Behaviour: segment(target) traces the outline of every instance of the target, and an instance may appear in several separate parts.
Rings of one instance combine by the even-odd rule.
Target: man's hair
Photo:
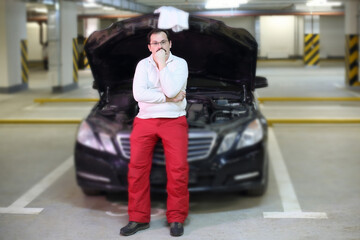
[[[168,41],[171,41],[170,36],[168,31],[163,29],[162,29],[155,28],[151,30],[147,35],[147,39],[148,45],[149,43],[150,45],[151,35],[156,34],[162,32],[164,32],[166,34]]]

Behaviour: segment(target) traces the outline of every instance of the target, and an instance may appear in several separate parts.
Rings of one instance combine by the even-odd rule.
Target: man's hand
[[[180,91],[174,98],[170,98],[166,97],[166,102],[181,102],[186,96],[186,92],[184,91]]]
[[[155,57],[155,59],[154,59],[157,64],[160,71],[166,66],[166,56],[167,54],[165,49],[161,48],[156,52]]]

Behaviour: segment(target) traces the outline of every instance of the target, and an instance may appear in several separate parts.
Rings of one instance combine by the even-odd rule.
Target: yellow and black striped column
[[[86,53],[84,59],[84,64],[85,68],[90,68],[90,67],[87,56],[86,57]]]
[[[28,55],[27,40],[21,40],[20,46],[21,48],[21,74],[22,82],[24,83],[28,83],[29,74],[28,61]]]
[[[350,35],[346,35],[346,52],[345,56],[346,72],[346,82],[347,86],[360,86],[359,75],[359,64],[358,60],[359,54],[359,38],[357,34],[348,34]]]
[[[84,67],[89,69],[90,67],[87,56],[86,57],[86,53],[84,49]],[[85,38],[84,45],[86,44],[88,38]]]
[[[306,66],[316,66],[319,64],[320,56],[320,38],[319,34],[305,34],[304,43],[305,43],[304,50],[304,62]]]
[[[79,54],[77,49],[78,49],[77,37],[73,39],[73,45],[72,43],[73,47],[73,80],[74,82],[78,82],[78,64]]]

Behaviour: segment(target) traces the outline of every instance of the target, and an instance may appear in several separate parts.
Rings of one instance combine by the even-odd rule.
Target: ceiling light
[[[38,13],[47,13],[48,12],[47,8],[35,8],[34,11]]]
[[[54,3],[54,1],[52,0],[45,0],[41,3],[48,5],[53,5]]]
[[[117,10],[113,7],[103,7],[103,10],[108,11],[112,11]]]
[[[247,0],[212,0],[208,0],[205,6],[206,9],[211,9],[228,8],[237,8],[241,5],[239,4],[244,4],[248,2]]]
[[[311,0],[313,1],[309,1],[305,4],[308,6],[320,6],[318,7],[327,6],[341,6],[342,3],[340,2],[327,2],[327,0]]]
[[[100,5],[95,3],[89,2],[83,2],[83,7],[88,8],[98,8],[102,6]]]

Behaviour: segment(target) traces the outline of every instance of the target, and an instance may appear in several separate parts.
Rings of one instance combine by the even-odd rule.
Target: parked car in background
[[[188,149],[189,175],[189,192],[214,191],[225,191],[240,192],[252,195],[263,195],[268,185],[267,122],[259,109],[254,93],[256,88],[268,86],[266,78],[256,76],[257,44],[253,36],[243,29],[227,27],[222,21],[189,15],[189,29],[178,33],[169,32],[173,43],[171,50],[173,54],[185,59],[188,63],[189,73],[187,88],[187,118],[189,126],[189,145]],[[79,126],[75,150],[75,162],[77,183],[87,195],[103,192],[126,191],[128,166],[130,158],[130,136],[133,120],[138,111],[138,106],[132,95],[132,82],[137,62],[151,54],[147,47],[146,36],[149,31],[157,26],[158,15],[150,14],[113,23],[108,29],[94,32],[86,42],[85,49],[94,79],[94,87],[98,90],[100,99]],[[150,179],[152,191],[166,192],[166,183],[165,159],[161,141],[155,147]]]

